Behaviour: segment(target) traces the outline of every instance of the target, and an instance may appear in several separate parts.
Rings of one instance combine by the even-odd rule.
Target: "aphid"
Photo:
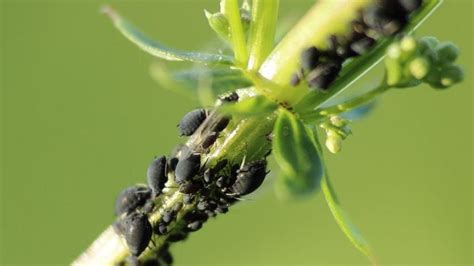
[[[199,201],[196,207],[198,208],[196,209],[203,211],[209,208],[209,203],[207,201],[203,200]]]
[[[222,206],[218,206],[215,210],[215,212],[223,214],[228,212],[229,208],[228,210],[228,207]]]
[[[226,159],[222,159],[224,160],[219,161],[214,167],[206,169],[203,175],[203,178],[206,183],[210,183],[215,178],[215,174],[224,169],[228,162],[228,160]]]
[[[172,234],[169,236],[168,236],[167,240],[170,242],[176,242],[184,240],[188,237],[188,234],[184,232],[179,232],[181,233],[176,233]]]
[[[360,39],[351,43],[350,48],[350,49],[356,53],[356,54],[361,55],[365,53],[375,44],[375,40],[371,38],[366,36],[366,37]]]
[[[190,181],[192,177],[193,177],[198,174],[198,173],[200,166],[200,155],[198,154],[193,154],[191,153],[179,160],[176,166],[175,173],[175,181],[179,184],[181,184],[187,181]]]
[[[150,258],[144,261],[139,265],[143,266],[161,266],[161,265],[157,258]]]
[[[422,0],[399,0],[400,5],[408,12],[410,13],[416,10],[421,6],[422,2]]]
[[[181,193],[188,194],[194,194],[199,191],[202,187],[202,184],[196,181],[188,181],[180,185],[179,190]]]
[[[144,205],[151,194],[151,190],[147,187],[140,185],[127,188],[120,193],[116,200],[115,205],[115,214],[118,216],[124,213],[130,213]]]
[[[310,87],[314,89],[318,88],[324,91],[324,90],[328,89],[331,84],[335,79],[341,69],[341,65],[336,63],[330,62],[326,62],[328,63],[323,63],[319,65],[311,72],[309,74],[307,78]]]
[[[202,149],[206,150],[214,144],[218,137],[218,133],[214,132],[212,132],[206,136],[201,144]]]
[[[309,72],[317,66],[319,62],[320,52],[316,47],[310,47],[302,52],[301,57],[301,65],[304,70]]]
[[[168,231],[167,225],[165,223],[161,222],[159,222],[154,228],[154,232],[158,235],[165,235]]]
[[[216,181],[216,185],[218,188],[222,188],[226,186],[228,182],[227,183],[228,179],[226,176],[220,176]]]
[[[200,221],[195,221],[187,224],[187,229],[192,232],[196,231],[202,228],[202,222]]]
[[[188,113],[183,117],[178,125],[180,136],[188,136],[192,135],[203,122],[206,118],[207,117],[206,110],[204,109],[196,109]]]
[[[196,221],[200,221],[204,222],[207,221],[208,218],[207,215],[201,212],[197,211],[187,213],[184,217],[184,220],[189,223],[195,222]]]
[[[204,211],[208,218],[209,217],[215,217],[217,215],[214,211],[208,210],[206,210]]]
[[[177,163],[178,163],[179,159],[175,157],[171,158],[168,161],[168,165],[169,169],[172,169],[170,170],[175,171]]]
[[[230,121],[230,118],[228,117],[221,117],[215,124],[211,129],[212,132],[217,132],[217,133],[221,132],[226,128]]]
[[[155,158],[151,163],[148,168],[147,173],[147,177],[148,185],[151,189],[153,194],[155,197],[160,194],[166,183],[168,179],[167,172],[167,161],[165,156],[160,156],[162,157]]]
[[[233,102],[238,101],[239,97],[237,93],[234,91],[231,92],[220,96],[219,95],[219,100],[221,100],[223,102]]]
[[[176,217],[176,213],[174,211],[170,210],[165,210],[162,215],[161,221],[166,224],[168,224],[172,222]]]
[[[186,194],[183,196],[183,200],[184,204],[189,205],[193,203],[194,199],[194,195],[192,194]]]
[[[300,75],[296,72],[294,73],[293,73],[290,79],[290,85],[293,86],[298,86],[301,80]]]
[[[150,223],[146,214],[140,213],[132,213],[124,218],[122,222],[122,226],[123,230],[122,233],[124,237],[130,252],[133,256],[138,257],[147,247],[151,239],[152,235],[152,227]]]
[[[373,6],[364,10],[363,15],[364,22],[372,29],[381,34],[387,36],[393,35],[401,30],[406,23],[407,22],[407,18],[405,14],[396,12],[395,10],[378,6]]]
[[[173,263],[173,259],[172,255],[169,250],[170,249],[167,249],[163,251],[157,256],[159,256],[159,260],[160,260],[166,265],[172,265]]]
[[[230,190],[234,193],[238,195],[246,195],[251,193],[257,189],[263,182],[265,177],[267,174],[266,168],[267,162],[264,160],[257,160],[259,161],[254,161],[245,165],[236,172],[238,172],[237,177],[235,183],[231,186]]]

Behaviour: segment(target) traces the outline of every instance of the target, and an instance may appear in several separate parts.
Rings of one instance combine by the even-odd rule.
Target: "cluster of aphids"
[[[184,240],[190,232],[198,231],[210,217],[214,217],[218,214],[228,212],[229,207],[243,196],[253,192],[262,184],[267,173],[266,167],[267,163],[265,159],[240,163],[231,163],[226,159],[222,159],[209,166],[203,156],[211,149],[230,122],[230,118],[204,109],[196,109],[186,114],[179,123],[178,128],[181,136],[194,136],[192,144],[179,146],[168,160],[165,156],[155,158],[148,167],[147,174],[147,180],[148,186],[139,185],[128,188],[121,192],[117,199],[115,209],[118,219],[114,226],[117,232],[123,236],[131,254],[130,263],[137,265],[172,265],[172,257],[169,251],[169,243]],[[171,189],[178,190],[182,195],[182,200],[168,209],[156,206],[161,215],[159,220],[153,225],[149,222],[148,215],[155,211],[156,202],[160,202]],[[138,257],[149,245],[154,234],[165,238],[166,242],[158,251],[155,257],[139,262]],[[230,102],[239,100],[236,92],[220,97],[221,103]]]
[[[292,75],[290,82],[291,86],[297,86],[304,79],[311,89],[318,89],[322,91],[326,91],[337,77],[342,68],[342,64],[345,60],[362,55],[375,45],[376,41],[383,36],[392,36],[400,32],[407,23],[410,15],[422,5],[422,0],[376,0],[375,4],[361,11],[360,16],[351,22],[351,28],[349,33],[345,36],[331,36],[328,40],[327,49],[319,49],[315,47],[311,47],[303,51],[301,55],[301,67],[297,72]]]

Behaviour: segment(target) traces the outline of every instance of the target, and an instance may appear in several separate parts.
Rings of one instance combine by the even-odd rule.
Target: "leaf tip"
[[[108,5],[105,5],[100,8],[100,13],[107,15],[113,22],[115,22],[119,19],[119,15],[118,14],[112,7]]]

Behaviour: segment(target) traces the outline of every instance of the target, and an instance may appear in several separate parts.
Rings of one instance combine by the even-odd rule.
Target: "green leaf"
[[[150,73],[153,79],[163,88],[195,100],[203,89],[206,89],[206,94],[210,94],[215,98],[211,99],[214,101],[216,96],[224,93],[230,91],[251,86],[252,84],[243,74],[239,69],[219,68],[206,69],[200,68],[183,70],[175,72],[174,73],[167,69],[163,63],[153,63],[150,69]],[[210,104],[206,99],[206,105]]]
[[[210,13],[209,11],[205,10],[204,9],[205,15],[206,17],[210,26],[219,37],[226,42],[230,43],[231,42],[230,38],[230,30],[229,23],[226,17],[223,13],[219,12],[215,13]]]
[[[258,115],[263,115],[271,113],[277,109],[278,105],[274,102],[270,100],[267,97],[260,95],[253,97],[245,98],[235,103],[230,103],[224,104],[219,107],[219,111],[225,114],[234,115],[240,117],[248,117]]]
[[[186,61],[197,62],[207,64],[221,64],[228,65],[232,64],[232,58],[228,56],[224,55],[201,53],[195,52],[181,51],[170,48],[152,39],[141,32],[132,24],[123,18],[114,10],[110,7],[107,6],[102,9],[102,12],[109,16],[116,28],[128,39],[144,51],[156,57],[171,61]]]
[[[349,239],[354,246],[361,252],[368,257],[373,265],[377,265],[376,259],[368,243],[364,238],[357,227],[353,224],[346,213],[342,208],[339,203],[332,187],[326,170],[324,176],[321,181],[321,185],[323,193],[330,210],[334,217],[337,223],[343,232]]]
[[[252,16],[248,43],[250,48],[249,61],[248,68],[257,71],[261,65],[270,53],[274,43],[279,4],[279,0],[254,0],[252,7]]]
[[[288,186],[289,190],[303,195],[314,191],[319,187],[320,181],[323,174],[323,165],[319,154],[311,135],[311,133],[295,115],[284,109],[281,109],[274,126],[273,136],[273,153],[276,161],[281,169],[281,177]]]

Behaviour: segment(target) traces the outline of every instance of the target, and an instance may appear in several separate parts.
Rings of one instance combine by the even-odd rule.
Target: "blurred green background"
[[[175,127],[181,116],[196,105],[156,86],[147,73],[152,58],[123,38],[98,11],[102,4],[109,2],[143,30],[172,46],[185,49],[201,49],[214,37],[203,15],[203,9],[218,10],[218,1],[88,1],[40,1],[2,0],[1,5],[1,157],[1,265],[68,264],[85,249],[98,234],[113,221],[113,203],[118,192],[128,185],[143,181],[147,165],[153,156],[169,152],[180,141]],[[466,82],[447,91],[435,91],[423,86],[415,89],[389,92],[383,99],[374,113],[353,126],[354,135],[345,142],[341,155],[328,157],[330,169],[341,201],[369,240],[382,264],[443,265],[469,265],[473,263],[472,138],[473,2],[466,1],[449,1],[417,32],[456,42],[462,50],[460,62],[466,69]],[[353,248],[334,222],[320,194],[305,201],[281,202],[276,199],[270,183],[272,176],[265,187],[227,214],[209,222],[188,240],[173,247],[176,265],[263,265],[267,264],[294,265],[367,264],[367,260]],[[289,14],[302,14],[314,1],[282,0],[280,19]],[[170,63],[178,68],[183,64]]]

